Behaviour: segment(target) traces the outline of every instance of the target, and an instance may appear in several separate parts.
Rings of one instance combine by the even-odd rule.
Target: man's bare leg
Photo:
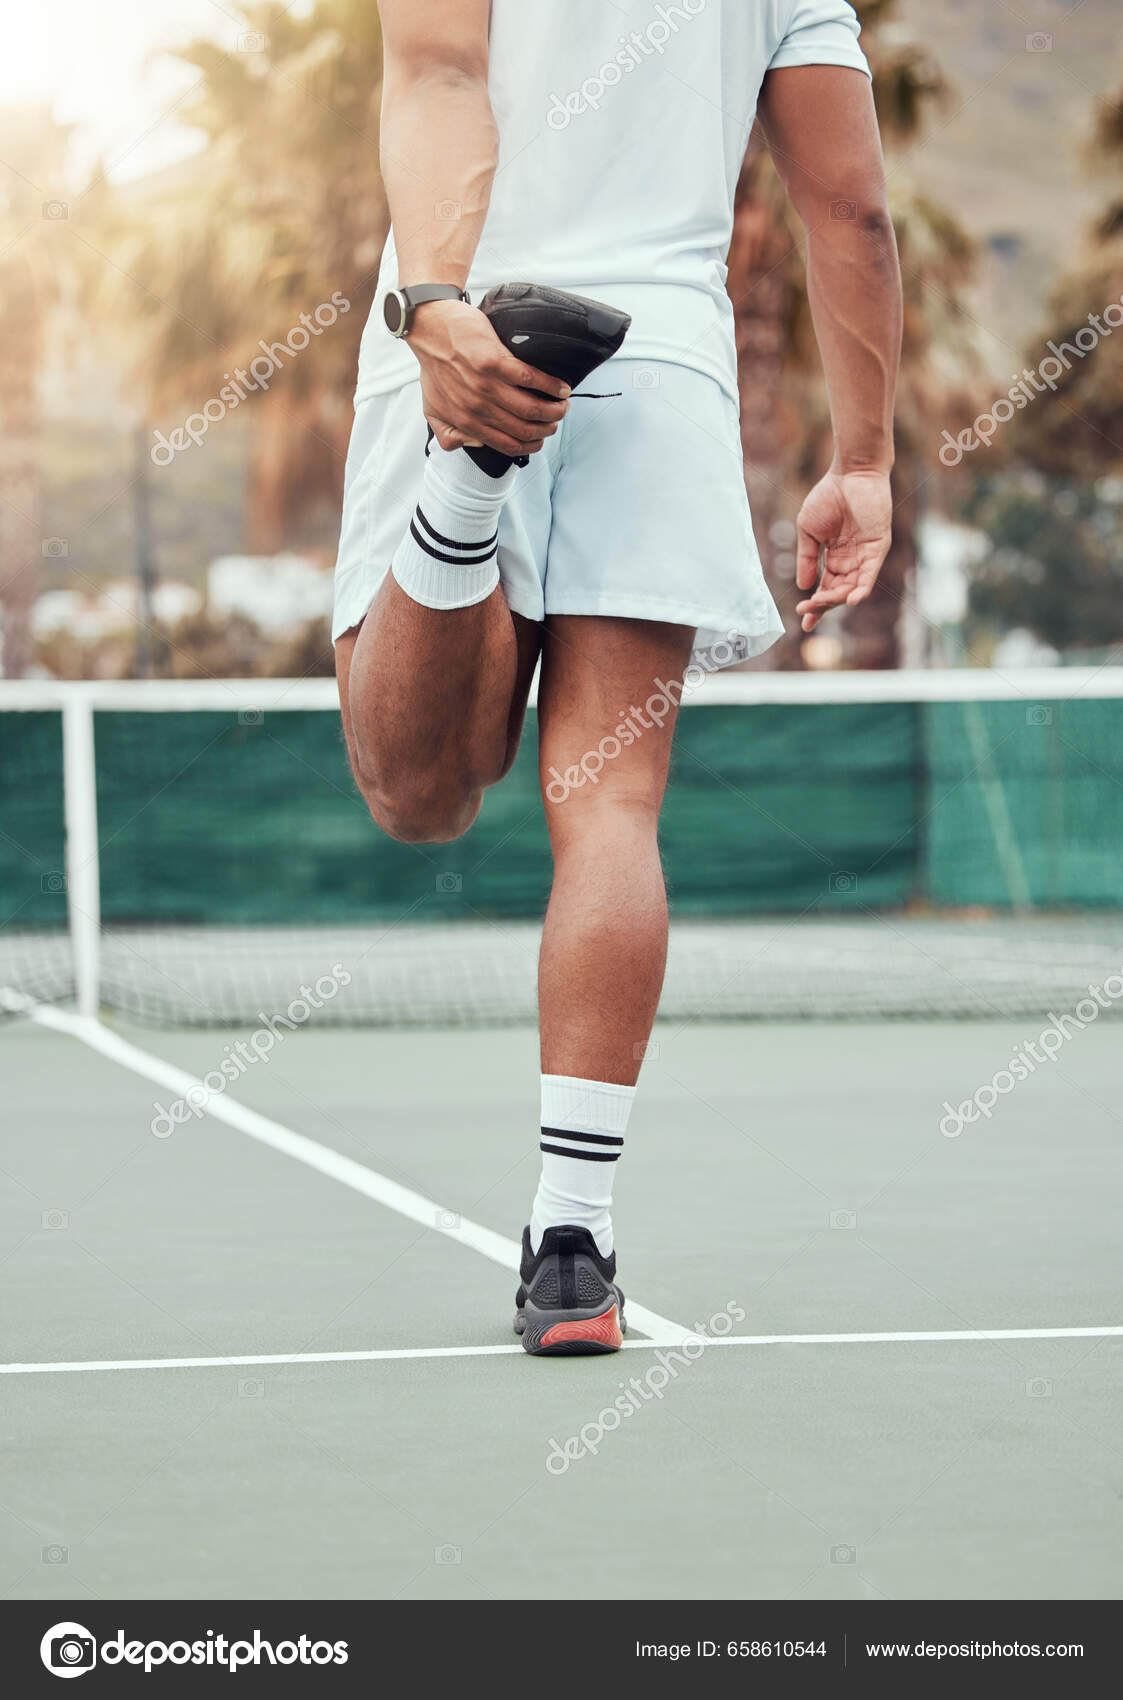
[[[667,948],[667,903],[657,841],[657,823],[666,782],[679,688],[692,646],[693,628],[636,620],[566,616],[547,622],[539,705],[540,772],[555,869],[541,950],[539,980],[542,1069],[543,1073],[634,1085],[661,991]],[[638,731],[632,743],[604,761],[597,776],[565,791],[553,780],[592,756],[586,767],[596,769],[598,749],[627,718]],[[663,697],[666,684],[675,685],[670,703]]]
[[[436,610],[417,604],[388,573],[362,623],[340,637],[335,647],[344,729],[355,777],[377,823],[393,837],[409,842],[446,842],[463,834],[477,815],[484,790],[507,772],[516,752],[540,641],[540,626],[511,612],[500,588],[481,602],[463,608]]]
[[[539,991],[542,1066],[541,1173],[523,1245],[515,1327],[532,1355],[617,1350],[623,1341],[623,1296],[617,1284],[611,1214],[612,1182],[622,1150],[638,1073],[660,994],[667,949],[667,905],[656,836],[682,676],[693,644],[693,628],[625,619],[556,616],[547,621],[539,702],[540,772],[555,869],[540,958]]]

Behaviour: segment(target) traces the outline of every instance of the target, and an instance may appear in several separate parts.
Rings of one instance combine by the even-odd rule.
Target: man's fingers
[[[455,409],[458,426],[445,428],[458,431],[458,446],[478,446],[482,443],[514,457],[541,447],[545,437],[554,434],[556,426],[531,423],[515,419],[492,406],[474,406]],[[441,436],[442,447],[449,446]]]
[[[463,434],[443,420],[429,417],[428,421],[441,448],[449,451],[466,445],[466,440]]]
[[[805,529],[801,527],[798,534],[798,549],[796,573],[796,582],[798,589],[809,590],[817,583],[820,567],[820,541]]]
[[[478,448],[484,446],[482,439],[471,435],[442,421],[431,419],[429,421],[440,446],[449,451],[459,448]]]
[[[424,395],[431,422],[442,421],[447,428],[459,431],[463,440],[476,439],[497,447],[496,436],[503,436],[516,446],[502,451],[516,455],[529,451],[531,443],[539,447],[545,437],[554,435],[558,428],[556,420],[548,416],[556,412],[564,413],[557,403],[547,403],[504,385],[474,388],[450,375],[444,383],[433,384]],[[512,408],[503,405],[510,399]]]
[[[483,444],[514,459],[537,451],[542,445],[542,438],[527,440],[517,439],[507,433],[492,426],[480,426],[480,439]]]
[[[556,434],[557,424],[526,419],[510,412],[497,402],[485,400],[480,402],[472,409],[473,421],[483,427],[485,438],[488,431],[500,431],[522,446]]]
[[[540,437],[528,443],[518,442],[505,434],[480,426],[478,430],[469,423],[469,428],[464,430],[451,426],[445,421],[430,416],[428,421],[441,448],[449,451],[460,448],[475,448],[487,446],[515,458],[527,453],[535,452],[543,446],[543,441]]]
[[[497,361],[494,375],[513,387],[541,391],[562,401],[567,401],[571,393],[570,386],[562,380],[550,376],[524,363],[504,349],[502,355]]]
[[[486,381],[471,400],[479,411],[491,409],[508,423],[508,427],[531,425],[540,430],[548,425],[555,429],[568,412],[568,403],[544,400],[502,379],[493,378]]]
[[[843,584],[830,584],[823,582],[814,592],[812,596],[797,604],[796,613],[813,610],[826,610],[849,601],[851,594]]]
[[[514,417],[539,424],[558,423],[565,417],[568,410],[568,403],[557,401],[546,401],[530,392],[503,381],[492,383],[487,393],[494,402]]]

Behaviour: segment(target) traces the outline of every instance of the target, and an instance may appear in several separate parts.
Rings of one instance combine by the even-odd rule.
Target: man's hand
[[[503,346],[483,312],[460,301],[439,301],[418,307],[407,340],[420,363],[424,413],[443,449],[484,444],[512,458],[539,451],[568,410],[569,386],[521,362]],[[528,392],[537,388],[559,399],[548,402]]]
[[[891,543],[892,505],[889,473],[873,471],[844,473],[829,471],[807,496],[798,517],[799,542],[796,580],[798,589],[814,593],[796,605],[804,633],[813,631],[824,613],[837,605],[856,606],[870,596]]]

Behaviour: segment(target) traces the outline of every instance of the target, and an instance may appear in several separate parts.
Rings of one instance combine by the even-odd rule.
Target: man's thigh
[[[634,804],[658,811],[665,786],[683,673],[690,659],[695,628],[631,618],[555,615],[546,621],[538,702],[540,780],[551,834],[565,830],[566,824],[605,804]]]
[[[504,774],[509,770],[517,753],[524,722],[527,702],[541,643],[541,625],[513,614],[518,659],[516,677],[507,723],[507,749],[503,769]],[[350,680],[355,647],[364,624],[360,623],[341,634],[334,645],[337,684],[339,690],[344,737],[353,772],[358,772],[353,719],[350,698]],[[418,688],[425,689],[426,681],[419,677]]]

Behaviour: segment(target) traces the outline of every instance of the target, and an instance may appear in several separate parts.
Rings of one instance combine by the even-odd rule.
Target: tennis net
[[[300,1004],[300,1018],[342,1025],[480,1025],[533,1019],[538,931],[551,880],[530,728],[512,774],[487,797],[479,822],[455,845],[402,846],[375,829],[349,777],[331,680],[70,684],[0,682],[0,1001],[15,1011],[39,999],[166,1025],[251,1024]],[[1123,969],[1123,668],[1022,671],[1018,673],[716,674],[684,699],[661,835],[675,924],[661,1016],[676,1020],[738,1018],[1024,1017],[1066,1010]]]

